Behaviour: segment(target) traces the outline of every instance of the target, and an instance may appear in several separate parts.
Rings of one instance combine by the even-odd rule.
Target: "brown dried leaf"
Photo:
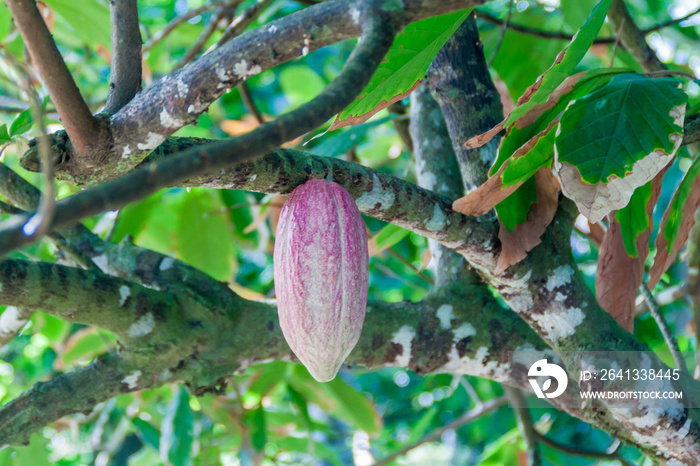
[[[654,288],[662,275],[673,263],[680,250],[685,244],[688,238],[690,231],[695,223],[694,213],[700,205],[700,177],[693,179],[690,192],[682,208],[682,218],[678,233],[670,252],[670,254],[667,249],[667,242],[663,233],[670,213],[670,207],[664,214],[656,241],[656,253],[653,264],[650,270],[647,285],[650,290]]]
[[[599,248],[602,244],[606,231],[600,223],[592,223],[589,220],[588,223],[589,232],[588,236]]]
[[[534,176],[537,187],[537,202],[533,204],[527,216],[527,222],[516,226],[515,230],[511,232],[501,222],[500,226],[499,237],[502,247],[494,273],[501,274],[509,267],[519,262],[525,258],[528,252],[541,243],[541,237],[553,219],[558,206],[558,200],[559,184],[549,168],[540,168]]]
[[[405,98],[411,94],[421,84],[421,80],[418,80],[409,90],[404,93],[396,95],[388,101],[384,100],[372,110],[367,113],[361,115],[351,116],[344,120],[338,120],[337,116],[328,131],[330,131],[344,127],[364,123],[377,113],[386,108],[392,104]]]
[[[485,214],[510,195],[522,185],[522,182],[512,186],[503,186],[501,175],[508,165],[510,161],[516,158],[524,156],[536,145],[538,141],[550,131],[559,120],[559,118],[555,118],[546,129],[542,131],[529,140],[516,151],[512,155],[499,169],[495,174],[488,178],[486,182],[466,195],[454,201],[452,209],[466,215],[479,216]]]
[[[466,215],[479,216],[489,212],[494,206],[502,201],[518,189],[522,183],[512,186],[504,187],[502,183],[501,174],[504,167],[488,179],[485,183],[461,198],[457,199],[452,206],[453,210],[457,211]]]
[[[610,224],[600,247],[595,286],[598,303],[607,312],[625,329],[632,332],[634,328],[635,302],[638,291],[643,279],[645,261],[649,251],[649,241],[653,227],[652,214],[653,208],[657,201],[661,190],[661,181],[666,171],[666,167],[653,179],[651,199],[647,205],[647,213],[650,219],[650,224],[647,230],[638,236],[636,242],[638,257],[634,258],[630,257],[625,248],[619,224],[615,218],[615,210],[608,215]]]
[[[551,93],[546,102],[536,105],[527,113],[514,122],[519,130],[530,125],[546,111],[554,107],[558,102],[560,97],[565,94],[569,93],[580,79],[587,72],[580,72],[567,78]],[[505,119],[490,130],[484,133],[473,137],[466,142],[464,146],[470,148],[475,148],[480,147],[487,143],[505,127],[510,115],[508,113]],[[527,88],[518,100],[515,107],[516,108],[528,102],[532,96],[539,88],[544,75],[539,76],[534,84]],[[553,66],[560,62],[566,49],[557,56]]]
[[[562,96],[571,92],[581,78],[587,72],[581,72],[568,77],[550,94],[545,102],[534,106],[531,110],[516,121],[515,124],[518,129],[522,129],[532,124],[545,112],[553,108],[558,104],[559,100]]]
[[[501,103],[503,108],[503,114],[507,116],[514,110],[515,104],[505,83],[496,75],[494,75],[493,78],[494,85],[499,95]]]

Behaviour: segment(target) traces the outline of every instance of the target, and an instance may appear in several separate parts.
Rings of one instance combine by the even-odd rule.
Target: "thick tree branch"
[[[139,373],[137,377],[147,375],[147,369],[136,370],[134,365],[120,356],[106,356],[89,365],[68,374],[61,375],[47,382],[37,383],[33,388],[4,406],[0,410],[0,449],[8,445],[27,445],[32,433],[51,422],[69,414],[81,412],[88,414],[96,404],[119,394],[134,391],[136,387],[124,382],[126,375]],[[152,378],[145,378],[147,382],[138,385],[147,387]]]
[[[412,137],[416,164],[416,175],[419,186],[451,199],[460,197],[463,191],[462,181],[458,165],[441,111],[437,103],[430,94],[430,90],[424,83],[411,94],[411,112],[410,133]],[[429,245],[435,272],[437,287],[454,279],[464,279],[461,275],[466,272],[467,265],[465,260],[462,256],[431,239]],[[481,281],[478,277],[477,283]]]
[[[49,263],[12,259],[7,259],[0,264],[0,281],[2,285],[0,292],[0,302],[4,305],[16,306],[28,310],[39,310],[71,321],[93,325],[112,331],[125,341],[138,337],[139,332],[168,320],[173,330],[178,330],[175,326],[178,320],[174,316],[175,298],[169,293],[161,292],[92,270],[91,271]]]
[[[211,305],[205,309],[185,305],[165,316],[154,315],[155,324],[146,335],[128,339],[118,358],[108,357],[92,365],[38,386],[0,409],[0,443],[17,444],[26,441],[34,430],[67,414],[89,410],[93,405],[123,392],[157,387],[167,382],[183,380],[197,393],[202,393],[237,371],[242,371],[252,364],[273,360],[290,360],[293,356],[285,342],[277,321],[277,311],[273,304],[243,300],[235,296],[232,301]],[[361,339],[348,360],[348,364],[372,367],[397,366],[409,368],[417,373],[447,372],[480,376],[528,389],[527,372],[528,358],[520,359],[515,351],[520,348],[537,358],[549,353],[537,335],[515,315],[507,312],[493,301],[483,305],[483,291],[470,290],[456,284],[436,291],[419,303],[370,303]],[[575,399],[564,396],[556,402],[560,408],[581,415]],[[86,369],[93,380],[84,380]],[[176,326],[185,323],[186,331]],[[156,308],[149,307],[149,312],[157,313]]]
[[[112,36],[112,52],[110,86],[105,112],[110,115],[115,113],[127,104],[141,89],[142,69],[141,48],[142,42],[139,23],[137,0],[111,0],[110,9]]]
[[[500,98],[488,71],[474,15],[472,13],[463,23],[436,56],[428,71],[428,81],[433,95],[439,104],[445,119],[462,175],[463,182],[467,191],[473,190],[486,181],[490,167],[495,159],[499,141],[495,139],[485,146],[477,149],[471,149],[464,146],[465,142],[472,137],[486,132],[502,120],[503,114]]]
[[[56,227],[75,223],[79,218],[126,205],[180,179],[212,170],[221,169],[235,162],[253,158],[311,130],[324,122],[351,102],[362,90],[371,76],[371,72],[378,66],[393,41],[393,25],[379,16],[376,11],[365,12],[365,29],[361,40],[349,58],[340,74],[314,99],[300,108],[263,125],[252,132],[231,140],[226,140],[204,148],[195,148],[155,165],[135,171],[127,176],[69,198],[57,204],[52,226]],[[0,224],[0,255],[31,241],[21,230],[27,219],[20,215]]]
[[[59,52],[53,39],[36,5],[34,0],[8,0],[7,4],[29,52],[32,63],[45,83],[52,99],[75,148],[78,155],[87,156],[90,149],[100,137],[100,130],[97,120],[92,116]]]

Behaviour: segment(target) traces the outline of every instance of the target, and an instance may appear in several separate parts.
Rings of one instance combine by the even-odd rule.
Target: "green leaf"
[[[234,270],[233,239],[231,234],[228,215],[223,206],[217,193],[203,189],[193,189],[184,198],[178,214],[177,241],[179,254],[182,260],[219,280],[230,280]]]
[[[441,48],[467,17],[472,9],[468,9],[418,21],[410,24],[395,39],[385,58],[374,73],[369,83],[357,99],[342,111],[332,125],[332,129],[364,122],[373,115],[393,102],[408,95],[424,76],[429,66]]]
[[[168,406],[166,415],[161,426],[161,436],[159,446],[161,460],[168,465],[177,466],[185,466],[193,464],[194,446],[195,439],[194,418],[189,402],[189,395],[184,387],[180,387]]]
[[[390,121],[393,117],[389,116],[374,121],[356,125],[352,127],[321,138],[321,142],[310,150],[316,155],[330,157],[337,157],[344,154],[353,147],[365,141],[368,131],[372,128]]]
[[[543,113],[534,123],[521,128],[514,125],[509,128],[505,136],[501,140],[496,161],[490,171],[491,174],[495,174],[505,161],[509,159],[517,150],[540,132],[546,129],[551,122],[563,112],[571,101],[579,99],[604,86],[617,74],[628,73],[629,69],[621,68],[615,69],[599,69],[588,71],[580,78],[571,91],[558,97],[556,105]],[[508,177],[519,178],[511,173]],[[546,144],[554,144],[553,139]],[[553,137],[553,133],[547,136]]]
[[[526,222],[528,214],[532,205],[535,204],[537,197],[537,190],[534,178],[529,178],[510,196],[495,206],[496,211],[499,219],[509,231],[514,231],[516,226]]]
[[[157,451],[159,450],[160,438],[160,433],[158,429],[150,423],[139,418],[132,418],[131,420],[135,433],[143,443],[150,446]]]
[[[476,463],[482,466],[500,466],[506,464],[518,464],[518,457],[517,453],[525,447],[521,433],[517,427],[512,429],[490,444],[486,446],[483,452],[478,458]]]
[[[555,169],[565,195],[575,201],[582,214],[595,223],[612,210],[619,210],[627,204],[635,189],[647,183],[665,166],[672,160],[682,141],[682,126],[687,96],[679,87],[679,80],[671,78],[651,79],[637,74],[622,74],[613,77],[606,86],[570,104],[560,121],[556,141]]]
[[[592,91],[606,85],[615,74],[620,74],[623,70],[602,69],[590,71],[579,80],[571,91],[559,97],[557,104],[538,118],[535,123],[519,128],[515,125],[511,126],[506,136],[502,139],[497,158],[491,170],[492,175],[496,173],[505,161],[505,166],[501,174],[502,181],[504,186],[513,186],[519,183],[526,183],[507,198],[495,206],[498,217],[509,231],[513,231],[516,226],[525,222],[530,208],[536,201],[537,192],[534,181],[528,179],[532,177],[540,167],[551,167],[554,154],[554,141],[556,132],[551,129],[543,136],[538,139],[536,143],[524,156],[512,157],[517,150],[540,132],[547,130],[548,125],[565,110],[570,101],[584,96]]]
[[[390,223],[386,225],[370,239],[370,256],[375,255],[384,250],[393,246],[409,235],[410,231]]]
[[[307,403],[303,396],[291,386],[287,385],[287,390],[290,396],[292,402],[299,412],[303,420],[305,425],[310,432],[312,429],[312,422],[309,414],[308,409]]]
[[[601,0],[591,13],[586,22],[578,31],[570,43],[564,50],[562,56],[541,76],[541,80],[526,91],[533,92],[528,101],[514,109],[505,122],[506,127],[511,124],[531,110],[538,104],[545,102],[549,96],[573,71],[593,43],[603,23],[612,0]]]
[[[119,212],[116,222],[111,240],[115,242],[119,242],[128,234],[135,238],[141,233],[150,217],[152,212],[161,203],[162,192],[146,198],[136,203],[130,204],[122,208]]]
[[[355,427],[371,434],[381,431],[381,418],[369,400],[339,377],[327,383],[317,383],[302,365],[296,365],[288,380],[289,384],[296,390],[303,395],[306,400],[339,417]]]
[[[265,420],[265,412],[263,407],[260,404],[258,407],[245,413],[244,420],[245,424],[248,428],[249,433],[252,446],[258,451],[262,451],[267,443],[267,436]]]
[[[236,238],[238,244],[245,243],[253,243],[257,246],[256,236],[256,232],[245,233],[244,230],[254,222],[254,218],[251,209],[250,203],[255,200],[252,194],[237,190],[220,190],[221,199],[224,205],[228,210],[233,227],[233,232]],[[261,210],[257,215],[263,215]]]
[[[4,143],[9,142],[11,141],[11,137],[8,131],[7,125],[6,124],[2,124],[1,126],[0,124],[0,143]]]
[[[31,437],[29,445],[22,447],[14,447],[15,453],[15,465],[48,466],[52,464],[48,459],[47,439],[43,438],[40,434],[35,434]]]
[[[316,442],[311,439],[287,436],[286,437],[275,440],[275,444],[281,451],[290,452],[298,452],[304,454],[312,455],[317,459],[322,459],[335,465],[340,465],[342,464],[338,458],[337,451],[330,448],[325,444],[320,442]]]
[[[0,6],[0,42],[5,41],[11,29],[12,23],[12,17],[5,1]]]
[[[76,2],[73,0],[44,0],[45,3],[59,15],[70,25],[74,32],[84,43],[94,47],[97,43],[106,49],[111,51],[111,36],[110,15],[108,7],[104,3],[94,0],[87,0]]]
[[[32,114],[32,109],[28,108],[20,113],[11,124],[9,131],[9,135],[13,137],[14,136],[20,135],[31,129],[33,123]]]
[[[652,180],[645,185],[635,190],[628,204],[621,209],[616,211],[615,217],[620,225],[620,230],[624,245],[627,252],[630,257],[634,258],[638,257],[638,252],[636,243],[637,237],[648,229],[650,220],[647,214],[647,205],[651,199],[652,189],[651,191]]]
[[[63,354],[63,360],[65,364],[69,364],[80,358],[88,357],[91,358],[103,353],[107,352],[108,349],[105,344],[104,340],[96,330],[92,332],[83,334],[78,340],[74,342],[70,349]]]
[[[423,414],[417,422],[412,423],[409,438],[403,443],[410,445],[418,441],[431,427],[436,416],[440,412],[436,406],[433,406]]]
[[[319,92],[319,90],[324,88],[326,84],[320,76],[310,68],[302,65],[295,64],[286,66],[279,74],[279,82],[284,95],[290,104],[290,110],[298,107],[314,98]]]

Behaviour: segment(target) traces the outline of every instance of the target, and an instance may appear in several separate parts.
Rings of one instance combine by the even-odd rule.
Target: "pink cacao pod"
[[[351,195],[341,185],[323,180],[311,180],[294,189],[282,210],[277,227],[274,254],[274,278],[280,327],[287,342],[294,353],[316,380],[323,382],[332,380],[359,339],[365,315],[368,293],[368,257],[366,229],[360,213]]]

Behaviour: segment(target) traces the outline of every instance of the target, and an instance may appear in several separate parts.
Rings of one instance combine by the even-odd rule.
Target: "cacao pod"
[[[323,180],[311,180],[294,189],[282,210],[277,228],[274,252],[274,278],[280,327],[289,346],[315,379],[323,382],[332,380],[359,339],[365,315],[368,293],[368,258],[366,229],[360,213],[351,195],[341,185]]]

